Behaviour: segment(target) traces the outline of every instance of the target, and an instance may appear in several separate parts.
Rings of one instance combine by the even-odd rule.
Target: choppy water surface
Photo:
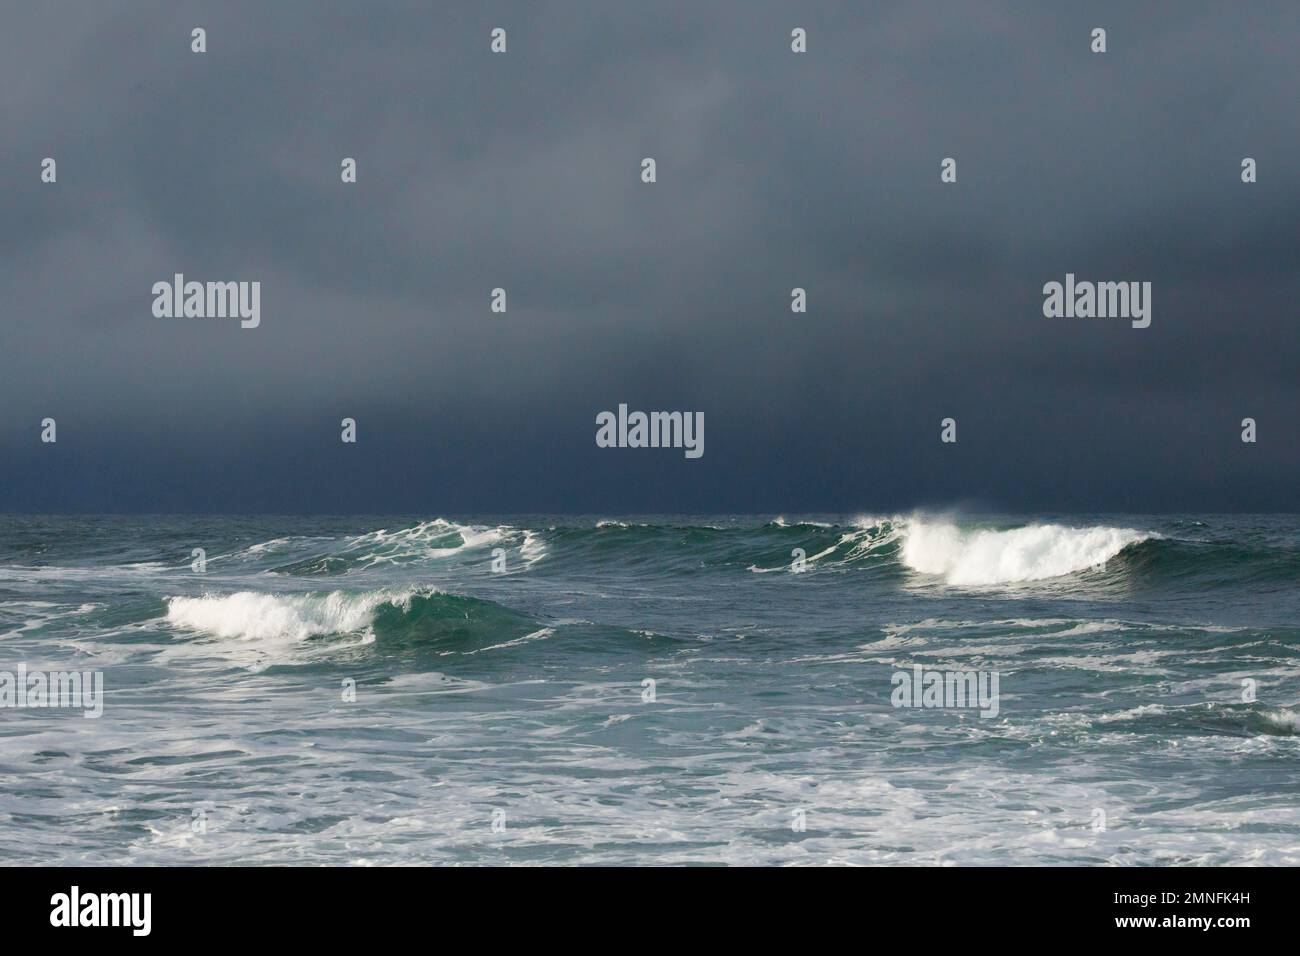
[[[0,708],[0,860],[7,863],[1128,863],[1300,863],[1300,598],[1300,519],[1294,516],[1098,516],[1016,518],[911,516],[657,517],[329,518],[0,517],[0,669],[101,671],[105,687],[102,717],[53,708]],[[975,671],[999,676],[997,716],[972,709],[893,707],[894,674],[919,664],[930,671]],[[194,548],[206,551],[206,572],[193,571]]]

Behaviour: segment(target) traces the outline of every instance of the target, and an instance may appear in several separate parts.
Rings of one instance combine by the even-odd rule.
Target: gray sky
[[[1011,3],[650,3],[77,2],[6,10],[0,48],[0,510],[508,512],[875,510],[956,505],[1025,510],[1295,510],[1299,468],[1300,4]],[[706,454],[596,448],[595,414],[620,404],[706,413]],[[261,281],[261,327],[244,331],[235,320],[154,318],[151,285],[179,271],[189,279]],[[1082,279],[1151,281],[1153,323],[1043,317],[1041,286],[1070,272]],[[958,420],[958,444],[940,444],[940,419]],[[489,291],[507,288],[509,312],[489,313]],[[339,442],[342,417],[358,419],[357,445]],[[507,29],[509,52],[489,53],[489,30]],[[789,311],[793,286],[808,289],[808,314]],[[342,157],[358,159],[358,183],[340,183]],[[192,27],[208,30],[208,53],[189,52]],[[808,54],[789,52],[794,26],[808,30]],[[58,183],[38,181],[43,157],[58,160]],[[39,442],[43,417],[58,420],[58,443]],[[958,183],[940,183],[939,162],[957,159]],[[1259,442],[1242,444],[1240,420],[1257,419]],[[1089,52],[1094,26],[1107,28],[1107,53]],[[644,156],[657,159],[658,183],[639,181]],[[1258,183],[1240,182],[1244,156],[1258,160]]]

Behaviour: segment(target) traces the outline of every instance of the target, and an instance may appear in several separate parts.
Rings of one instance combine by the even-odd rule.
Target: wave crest
[[[436,653],[467,652],[490,645],[509,646],[518,639],[536,635],[542,625],[534,618],[488,600],[422,587],[406,590],[382,589],[359,592],[347,591],[283,593],[240,592],[166,598],[168,624],[214,637],[279,648],[297,646],[312,638],[360,636],[362,644],[373,644],[380,652],[399,653],[427,649]]]
[[[1009,530],[963,529],[949,522],[913,519],[904,528],[899,559],[914,572],[944,577],[947,584],[973,586],[1019,583],[1063,576],[1098,567],[1116,556],[1125,548],[1157,536],[1133,529],[1101,526],[1085,528],[1073,528],[1055,524],[1034,524]]]
[[[299,641],[316,636],[352,633],[367,629],[373,622],[377,609],[383,605],[390,604],[408,609],[414,593],[398,594],[382,591],[353,594],[337,591],[326,594],[281,594],[242,591],[229,594],[166,598],[168,623],[224,638]]]

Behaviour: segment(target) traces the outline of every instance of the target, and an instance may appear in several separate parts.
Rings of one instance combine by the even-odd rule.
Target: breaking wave
[[[249,641],[293,643],[336,635],[360,635],[392,644],[404,641],[473,643],[476,639],[511,640],[539,629],[537,621],[494,602],[425,588],[403,592],[384,589],[357,593],[343,591],[295,593],[263,593],[248,591],[166,599],[168,624],[218,638]]]
[[[215,639],[232,651],[244,647],[270,657],[270,662],[291,663],[294,646],[306,652],[365,646],[380,654],[475,654],[512,648],[562,635],[569,646],[597,646],[608,652],[664,640],[663,635],[582,621],[547,623],[493,601],[425,587],[406,591],[391,590],[284,593],[239,592],[165,598],[165,620],[173,629]]]
[[[1055,524],[1034,524],[1006,530],[982,529],[964,529],[952,523],[917,520],[908,523],[904,530],[900,558],[908,568],[922,574],[941,576],[950,585],[981,586],[1035,581],[1062,576],[1101,567],[1130,546],[1159,536],[1133,529],[1101,526],[1082,528],[1073,528]]]
[[[379,607],[386,604],[409,609],[414,594],[396,596],[383,591],[354,595],[339,591],[323,594],[279,594],[242,591],[223,595],[208,594],[196,597],[171,597],[166,599],[168,623],[224,638],[299,641],[316,636],[353,633],[369,628]]]

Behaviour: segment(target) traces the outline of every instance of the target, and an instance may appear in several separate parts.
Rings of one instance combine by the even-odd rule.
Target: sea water
[[[414,517],[0,517],[0,672],[101,675],[102,713],[71,706],[0,705],[0,862],[102,864],[436,863],[763,864],[1300,864],[1300,517],[1223,515]],[[966,679],[994,704],[952,697]]]

